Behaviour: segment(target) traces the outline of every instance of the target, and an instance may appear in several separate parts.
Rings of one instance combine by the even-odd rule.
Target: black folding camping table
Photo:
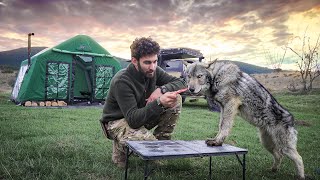
[[[148,167],[149,161],[153,160],[166,159],[180,158],[195,157],[202,157],[209,156],[209,180],[212,176],[212,156],[217,156],[236,155],[239,162],[242,167],[242,174],[243,180],[245,180],[246,163],[245,156],[249,150],[226,144],[221,145],[223,146],[207,146],[204,140],[194,140],[190,141],[174,140],[160,140],[158,141],[126,141],[126,145],[127,149],[126,154],[125,179],[126,180],[128,176],[129,157],[133,153],[137,154],[141,159],[145,161],[144,175],[144,179],[147,179],[151,172]],[[240,159],[239,155],[243,155],[243,160]]]

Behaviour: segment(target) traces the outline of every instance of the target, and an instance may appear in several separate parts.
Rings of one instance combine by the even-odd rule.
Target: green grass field
[[[102,112],[102,108],[76,108],[72,109],[44,108],[30,108],[17,106],[8,100],[9,94],[0,94],[0,179],[107,179],[114,180],[123,179],[125,171],[116,167],[111,163],[112,142],[105,138],[100,128],[99,120]],[[306,174],[313,179],[320,179],[320,138],[319,134],[320,126],[320,92],[316,92],[310,95],[300,95],[280,94],[276,95],[277,100],[285,107],[291,111],[297,120],[305,123],[296,127],[299,133],[298,138],[298,150],[304,161]],[[240,118],[236,118],[231,134],[225,143],[248,149],[247,159],[247,179],[251,180],[284,179],[294,179],[295,169],[293,162],[287,158],[284,159],[279,172],[273,174],[269,169],[272,164],[272,157],[260,144],[256,128]],[[219,113],[209,112],[204,99],[198,102],[185,104],[173,138],[177,140],[204,140],[208,137],[216,136],[217,130]],[[155,168],[149,179],[164,180],[181,180],[208,179],[208,168],[209,158],[185,158],[179,159],[165,160],[164,165]],[[213,157],[213,179],[224,180],[241,179],[241,168],[235,156]],[[143,179],[144,163],[137,157],[130,157],[129,179]]]

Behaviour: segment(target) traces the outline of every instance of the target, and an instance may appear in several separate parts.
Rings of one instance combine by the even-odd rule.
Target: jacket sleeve
[[[159,67],[157,67],[157,80],[156,84],[159,86],[165,86],[168,90],[169,91],[176,91],[180,89],[186,88],[187,87],[186,83],[184,79],[175,77],[171,75],[170,75],[161,68]]]
[[[119,82],[116,84],[118,91],[115,92],[115,97],[122,112],[130,127],[134,129],[140,128],[148,122],[148,120],[153,120],[151,119],[159,118],[160,114],[163,110],[160,106],[157,105],[156,101],[151,102],[146,105],[146,106],[142,108],[138,108],[138,103],[135,96],[134,92],[133,87],[130,87],[127,83],[121,82]]]

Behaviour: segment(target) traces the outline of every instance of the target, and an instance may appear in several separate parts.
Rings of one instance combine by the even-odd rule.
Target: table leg
[[[243,154],[243,160],[241,161],[238,154],[235,154],[238,160],[238,161],[242,167],[242,179],[245,180],[245,176],[246,166],[245,155],[247,154]]]
[[[243,165],[242,163],[243,171],[243,180],[245,180],[246,166],[245,156],[247,155],[243,154]]]
[[[209,178],[207,178],[211,180],[212,178],[212,158],[210,155],[209,160]]]
[[[144,180],[148,180],[147,179],[149,175],[149,173],[148,166],[149,162],[147,159],[145,162],[144,178]]]
[[[126,158],[125,171],[125,180],[127,180],[127,175],[129,160],[129,147],[126,147]]]

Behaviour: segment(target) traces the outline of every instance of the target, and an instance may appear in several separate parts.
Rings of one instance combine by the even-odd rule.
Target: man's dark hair
[[[131,51],[131,57],[133,57],[137,59],[138,60],[140,60],[140,58],[145,56],[157,54],[158,55],[160,51],[160,48],[159,44],[150,37],[146,38],[147,37],[143,37],[139,38],[136,38],[133,42],[130,47]]]

